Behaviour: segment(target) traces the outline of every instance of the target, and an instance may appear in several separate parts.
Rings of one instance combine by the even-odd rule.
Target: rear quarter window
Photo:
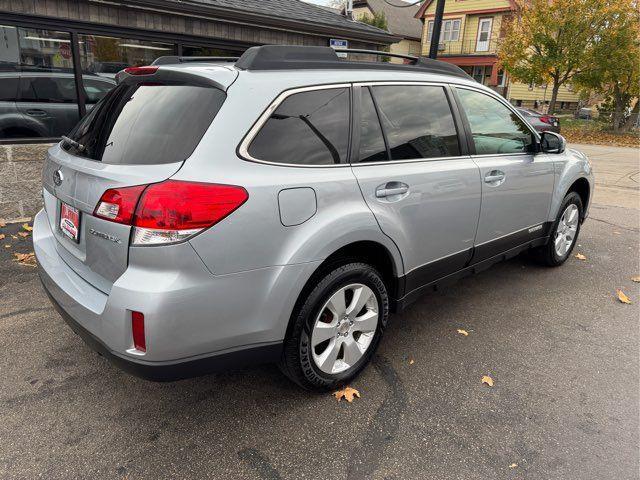
[[[254,159],[276,163],[299,165],[328,165],[346,163],[349,143],[350,93],[348,88],[330,88],[292,94],[281,103],[262,127],[249,146],[248,153]]]
[[[68,144],[63,145],[70,153],[111,164],[160,164],[184,161],[192,154],[226,99],[226,94],[218,88],[187,85],[169,85],[150,83],[122,84],[109,92],[100,100],[87,116],[82,119],[69,136],[85,147],[82,151]]]

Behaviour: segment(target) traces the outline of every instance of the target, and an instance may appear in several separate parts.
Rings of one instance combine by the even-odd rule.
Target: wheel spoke
[[[353,289],[353,297],[348,308],[346,309],[346,313],[352,318],[359,314],[360,312],[371,297],[373,293],[369,288],[363,285],[357,288]]]
[[[358,331],[366,333],[369,332],[373,332],[376,330],[378,322],[378,313],[372,310],[367,310],[364,314],[360,316],[355,318],[353,329],[354,331]]]
[[[353,339],[350,339],[344,342],[344,362],[350,366],[353,366],[362,356],[364,352],[360,348],[359,344]]]
[[[332,372],[334,366],[338,355],[340,350],[341,343],[334,339],[328,345],[324,352],[317,357],[316,361],[319,368],[326,372]]]
[[[345,290],[341,289],[332,296],[328,302],[327,307],[333,314],[335,319],[343,316],[346,312],[345,297]]]
[[[336,322],[326,323],[318,321],[313,331],[312,340],[312,346],[315,347],[321,343],[327,340],[336,336]]]
[[[569,206],[570,210],[568,210],[567,223],[569,226],[573,226],[575,224],[577,225],[578,208],[574,205]]]

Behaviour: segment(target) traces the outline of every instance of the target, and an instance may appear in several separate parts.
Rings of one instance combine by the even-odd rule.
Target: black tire
[[[548,266],[555,267],[562,265],[570,256],[577,242],[579,236],[583,215],[583,205],[580,196],[575,192],[569,192],[564,199],[559,209],[557,217],[551,229],[548,243],[536,250],[536,259],[541,263]],[[564,212],[571,204],[575,205],[578,209],[579,221],[578,219],[577,230],[571,245],[563,255],[558,254],[555,247],[555,241],[556,235],[560,221]]]
[[[299,299],[297,306],[292,315],[288,334],[284,346],[280,367],[284,374],[299,385],[306,389],[320,391],[328,391],[336,388],[357,376],[369,362],[379,343],[387,323],[389,312],[389,300],[387,290],[380,274],[370,265],[363,263],[349,263],[336,267],[327,273],[319,276],[309,292]],[[352,366],[341,373],[329,374],[320,370],[313,359],[310,339],[312,330],[320,311],[331,296],[341,288],[353,283],[358,283],[368,286],[374,293],[378,302],[378,324],[371,343],[361,358]]]

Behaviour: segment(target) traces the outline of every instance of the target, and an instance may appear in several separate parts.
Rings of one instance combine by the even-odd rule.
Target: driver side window
[[[459,88],[457,92],[469,122],[477,155],[522,153],[532,151],[532,146],[534,142],[534,137],[528,126],[513,112],[500,102],[490,96],[476,91]]]

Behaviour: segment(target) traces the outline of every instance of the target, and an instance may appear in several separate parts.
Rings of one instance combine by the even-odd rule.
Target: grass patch
[[[635,131],[619,134],[613,133],[608,123],[604,121],[596,119],[591,120],[577,119],[571,116],[561,117],[561,132],[568,142],[573,143],[591,144],[633,147],[640,147],[640,133]]]

